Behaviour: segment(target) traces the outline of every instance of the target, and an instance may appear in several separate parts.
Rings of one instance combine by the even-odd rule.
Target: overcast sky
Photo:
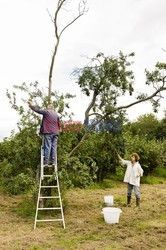
[[[103,52],[107,55],[117,55],[120,50],[126,53],[135,52],[135,62],[133,68],[136,77],[135,86],[136,92],[146,90],[144,87],[145,78],[144,74],[145,68],[149,69],[153,69],[156,62],[160,61],[165,62],[166,55],[161,48],[166,48],[166,37],[165,33],[166,21],[166,0],[87,0],[87,4],[89,11],[68,29],[63,35],[56,60],[53,81],[53,88],[61,92],[70,92],[78,96],[71,102],[71,111],[75,112],[74,120],[83,120],[85,108],[90,100],[87,100],[80,92],[77,86],[71,78],[70,74],[76,66],[82,66],[86,64],[86,56],[93,57],[99,52]],[[5,95],[6,89],[12,90],[12,85],[24,82],[29,83],[38,80],[46,91],[47,91],[49,69],[52,51],[54,43],[54,28],[46,9],[49,9],[50,13],[53,14],[56,6],[57,0],[0,0],[0,98],[1,102],[0,111],[0,141],[4,137],[10,135],[10,131],[15,128],[18,118],[14,110],[12,110]],[[150,113],[152,110],[150,103],[133,107],[128,110],[128,118],[132,120],[136,119],[140,114]],[[66,20],[67,15],[71,15],[74,7],[71,0],[70,12],[64,12],[59,21],[61,26]],[[162,118],[165,101],[164,99],[157,117]],[[134,96],[130,101],[127,97],[120,101],[124,104],[133,101]],[[75,3],[79,1],[74,0]]]

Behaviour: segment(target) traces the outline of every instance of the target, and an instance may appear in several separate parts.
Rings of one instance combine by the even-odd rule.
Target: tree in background
[[[146,85],[150,86],[151,94],[143,93],[139,93],[136,98],[136,101],[132,102],[129,102],[125,105],[119,105],[119,98],[127,93],[132,95],[134,91],[134,75],[131,69],[132,62],[131,62],[130,58],[134,56],[134,52],[128,55],[124,55],[121,51],[117,57],[111,56],[106,56],[102,53],[98,53],[97,56],[91,59],[88,65],[81,69],[76,69],[75,74],[78,78],[77,82],[80,87],[81,91],[87,96],[91,96],[91,100],[90,103],[85,111],[85,125],[89,125],[89,120],[92,116],[95,122],[91,125],[94,127],[101,122],[107,120],[111,120],[112,117],[116,118],[116,114],[125,110],[131,107],[140,103],[150,101],[152,104],[154,111],[157,112],[162,97],[162,93],[166,90],[166,63],[157,63],[153,72],[147,70],[145,71],[146,75]],[[83,135],[80,141],[73,149],[69,155],[73,155],[80,146],[87,136],[88,132]]]
[[[41,122],[41,118],[29,109],[27,103],[28,99],[34,99],[34,103],[44,108],[46,107],[48,101],[47,97],[42,90],[38,82],[34,83],[17,85],[14,86],[14,90],[11,94],[7,89],[7,96],[12,107],[18,114],[20,118],[17,124],[19,129],[18,134],[13,132],[10,138],[6,138],[0,145],[0,168],[1,170],[0,175],[1,183],[7,192],[15,194],[31,189],[35,182],[36,175],[39,169],[40,163],[40,153],[41,139],[38,135],[39,131],[39,125]],[[75,97],[69,94],[59,95],[56,91],[51,93],[53,100],[53,104],[55,108],[60,114],[62,119],[71,119],[72,113],[68,113],[69,107],[68,99]]]
[[[136,134],[134,135],[131,134],[130,131],[128,131],[124,133],[124,138],[125,158],[130,160],[130,156],[132,152],[137,152],[140,156],[140,163],[144,170],[144,175],[152,174],[155,169],[159,167],[163,166],[163,157],[165,154],[164,143],[163,145],[160,141],[159,143],[155,138],[149,140],[147,136],[143,137]]]
[[[166,139],[166,112],[165,110],[164,116],[159,123],[158,128],[157,126],[156,137],[157,139],[162,141]]]
[[[136,122],[132,122],[130,125],[130,130],[133,136],[135,135],[139,135],[139,137],[147,137],[148,140],[155,139],[157,138],[158,130],[160,122],[156,117],[154,114],[144,114],[146,115],[139,116]]]

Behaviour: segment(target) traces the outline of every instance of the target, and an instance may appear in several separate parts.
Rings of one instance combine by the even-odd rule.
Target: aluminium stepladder
[[[56,159],[56,164],[46,166],[49,167],[54,168],[54,175],[45,175],[44,172],[45,167],[43,163],[44,157],[44,139],[42,139],[41,154],[41,167],[40,176],[39,189],[37,203],[35,219],[34,224],[34,229],[36,229],[36,226],[37,222],[52,222],[61,221],[63,224],[64,230],[65,228],[65,223],[63,210],[61,196],[58,177],[57,160],[57,156]],[[40,211],[41,210],[60,210],[61,212],[61,218],[59,219],[38,219],[38,211]],[[41,207],[39,206],[40,202],[41,199],[59,199],[59,202],[60,206],[56,207]],[[53,189],[51,188],[57,189],[58,193],[58,195],[56,196],[43,196],[41,190],[42,189],[46,189],[48,188]],[[46,178],[50,178],[53,176],[54,181],[55,185],[42,185],[43,180]]]

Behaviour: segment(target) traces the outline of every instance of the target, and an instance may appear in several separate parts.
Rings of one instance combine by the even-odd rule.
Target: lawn
[[[34,219],[31,213],[31,211],[25,215],[25,203],[22,201],[26,198],[22,196],[6,196],[2,193],[0,196],[0,250],[45,250],[50,249],[54,250],[73,249],[101,249],[106,250],[117,249],[121,250],[126,249],[141,250],[162,249],[166,249],[166,184],[158,184],[152,185],[146,184],[142,184],[141,189],[141,210],[135,209],[135,196],[132,197],[132,206],[128,208],[124,206],[125,202],[126,186],[124,183],[119,183],[111,188],[100,189],[94,188],[84,190],[80,189],[74,189],[67,191],[66,195],[67,203],[65,211],[65,215],[66,229],[64,230],[59,222],[45,223],[38,223],[36,230],[33,230]],[[114,206],[122,209],[119,224],[106,224],[101,213],[103,205],[103,200],[104,195],[114,195]]]

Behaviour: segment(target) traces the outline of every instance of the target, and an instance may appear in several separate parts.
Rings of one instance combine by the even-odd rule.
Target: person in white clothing
[[[136,153],[132,153],[131,157],[131,161],[126,160],[122,159],[118,154],[118,156],[120,160],[123,165],[127,165],[127,166],[124,178],[124,182],[128,183],[127,196],[127,206],[130,206],[131,201],[131,197],[133,188],[134,188],[136,199],[136,207],[139,207],[140,203],[140,177],[143,176],[143,170],[141,167],[141,166],[138,161],[139,161],[140,158],[138,154]]]

